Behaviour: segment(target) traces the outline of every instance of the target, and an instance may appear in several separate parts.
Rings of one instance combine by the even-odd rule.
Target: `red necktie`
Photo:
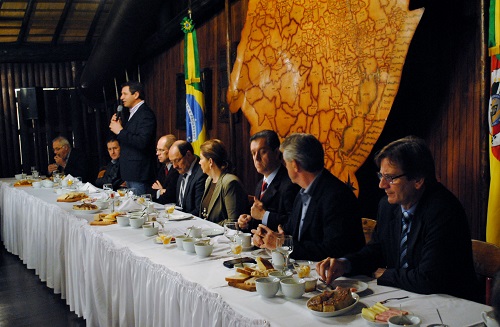
[[[167,165],[165,168],[165,176],[169,175],[168,174],[168,172],[169,170]]]
[[[261,200],[264,194],[267,189],[268,184],[266,183],[268,182],[263,182],[261,189],[260,198]]]

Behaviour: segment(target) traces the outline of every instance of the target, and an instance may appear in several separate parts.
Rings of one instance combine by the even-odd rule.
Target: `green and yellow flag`
[[[206,140],[206,129],[204,119],[204,113],[205,109],[204,96],[200,76],[200,69],[198,53],[198,49],[196,33],[193,22],[190,18],[186,17],[181,22],[182,29],[185,34],[184,41],[184,61],[185,73],[186,95],[186,140],[192,143],[195,153],[199,154],[201,144]]]
[[[489,127],[490,155],[490,185],[488,205],[486,233],[486,241],[500,246],[500,87],[500,57],[499,53],[500,37],[500,0],[490,0],[490,20],[488,45],[491,58],[491,83],[490,102],[488,114]]]

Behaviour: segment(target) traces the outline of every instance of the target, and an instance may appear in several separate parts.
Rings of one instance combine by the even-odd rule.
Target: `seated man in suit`
[[[203,172],[199,164],[200,158],[194,154],[192,144],[184,140],[178,140],[171,145],[169,152],[169,160],[180,175],[178,179],[176,190],[177,198],[177,206],[181,207],[184,212],[198,216],[200,212],[201,203],[205,187],[205,181],[207,177]]]
[[[465,212],[458,199],[448,190],[436,180],[434,160],[430,151],[423,140],[415,137],[406,137],[389,144],[376,154],[375,161],[378,167],[379,187],[385,190],[386,195],[379,203],[376,227],[371,241],[359,251],[348,254],[338,259],[328,258],[317,264],[317,273],[328,283],[345,273],[374,275],[378,284],[400,288],[413,292],[426,294],[435,293],[444,293],[475,300],[477,287],[472,254],[471,238]]]
[[[121,178],[120,171],[119,163],[120,151],[120,146],[118,140],[112,136],[107,142],[107,149],[111,160],[109,164],[105,168],[100,171],[98,176],[95,182],[95,186],[102,188],[104,184],[112,184],[114,191],[121,187],[124,182]]]
[[[246,214],[240,215],[238,222],[240,228],[245,229],[249,229],[256,228],[260,222],[274,230],[278,229],[278,225],[283,225],[287,222],[292,210],[294,200],[300,188],[297,184],[292,183],[285,167],[282,163],[281,153],[279,149],[280,141],[277,133],[271,130],[263,130],[253,135],[250,139],[250,148],[255,168],[264,177],[256,185],[254,202],[251,208],[250,215]]]
[[[320,260],[324,256],[343,255],[360,249],[364,244],[364,238],[360,218],[357,211],[358,205],[357,198],[349,187],[324,168],[324,151],[322,145],[313,135],[297,133],[288,136],[280,146],[290,180],[302,187],[295,199],[291,215],[287,223],[282,227],[278,225],[278,232],[274,232],[268,227],[261,223],[256,231],[252,229],[254,244],[263,248],[274,249],[276,245],[276,239],[282,234],[292,235],[294,246],[291,256],[296,259]]]
[[[55,163],[49,164],[48,167],[48,173],[51,174],[55,171],[58,171],[66,175],[70,174],[74,177],[81,177],[84,182],[88,181],[87,170],[87,163],[85,153],[75,148],[72,148],[67,138],[58,135],[52,142],[53,150],[55,155],[54,157]]]
[[[168,157],[169,150],[172,144],[177,140],[175,136],[170,134],[160,137],[157,143],[156,154],[161,165],[157,175],[157,179],[152,186],[153,191],[152,194],[156,202],[163,204],[171,203],[175,203],[177,198],[176,195],[176,188],[179,175],[178,171],[174,168]]]

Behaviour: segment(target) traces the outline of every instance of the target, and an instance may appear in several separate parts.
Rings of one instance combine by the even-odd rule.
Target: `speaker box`
[[[28,88],[21,88],[18,94],[19,109],[22,115],[23,119],[39,119],[39,111],[43,106],[43,89],[40,87],[30,87]]]

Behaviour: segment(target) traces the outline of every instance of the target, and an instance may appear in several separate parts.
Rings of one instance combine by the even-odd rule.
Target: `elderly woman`
[[[212,139],[203,143],[200,148],[200,166],[204,173],[208,175],[202,200],[200,213],[200,217],[222,225],[226,222],[236,222],[240,214],[242,214],[248,211],[248,202],[247,195],[241,182],[238,177],[228,172],[230,166],[228,162],[226,149],[223,143],[217,139]]]

